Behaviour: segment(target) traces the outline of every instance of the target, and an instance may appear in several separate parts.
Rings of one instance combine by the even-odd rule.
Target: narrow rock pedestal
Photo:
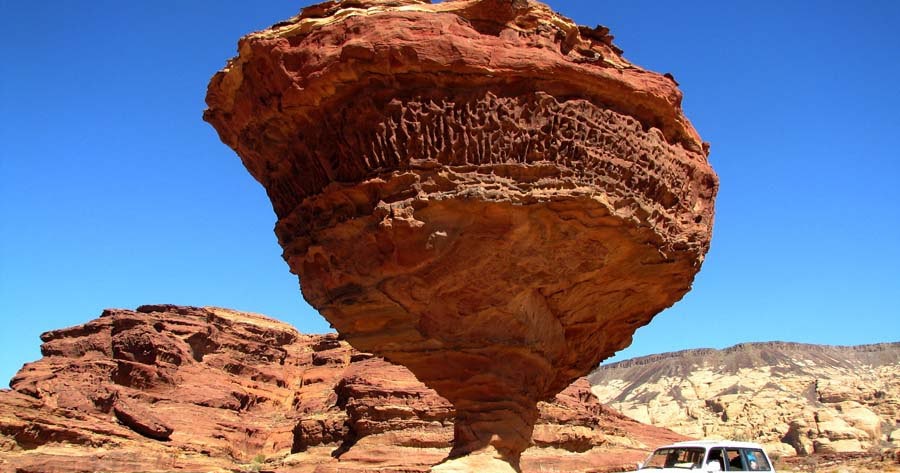
[[[479,411],[469,411],[465,410],[470,402],[460,402],[456,404],[457,412],[454,427],[454,446],[446,462],[432,471],[466,471],[464,468],[471,468],[478,464],[496,464],[493,468],[498,471],[507,471],[511,467],[518,471],[521,454],[531,445],[531,438],[538,415],[536,405],[522,406],[500,402],[496,408],[488,410],[492,403],[478,402],[475,407]],[[493,470],[470,469],[468,471],[495,471]]]

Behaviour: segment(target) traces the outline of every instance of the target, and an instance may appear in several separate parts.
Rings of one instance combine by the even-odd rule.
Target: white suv
[[[658,448],[638,467],[638,471],[645,473],[650,471],[666,473],[682,472],[688,470],[707,472],[732,471],[761,471],[775,473],[774,466],[760,445],[755,443],[724,441],[690,441],[681,442]]]

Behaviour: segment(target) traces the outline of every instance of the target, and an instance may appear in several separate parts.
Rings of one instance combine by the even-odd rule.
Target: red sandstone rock
[[[136,432],[142,435],[159,440],[168,440],[172,433],[173,429],[158,419],[148,410],[134,405],[126,401],[118,400],[113,404],[113,411],[117,419]]]
[[[404,365],[457,409],[453,456],[475,451],[494,452],[513,465],[530,440],[538,413],[536,407],[630,342],[633,332],[687,293],[709,246],[717,179],[707,161],[706,148],[680,109],[681,95],[672,79],[631,65],[612,44],[607,30],[580,27],[541,4],[527,0],[456,0],[434,4],[421,0],[357,0],[319,4],[267,30],[241,38],[238,55],[210,82],[205,117],[267,191],[278,218],[276,232],[291,270],[301,277],[303,294],[353,346]]]
[[[245,471],[253,467],[281,473],[402,471],[423,473],[448,454],[453,436],[453,406],[417,380],[406,369],[356,351],[333,335],[301,335],[289,326],[261,316],[215,308],[197,308],[157,305],[131,310],[107,310],[100,318],[79,326],[43,334],[42,359],[25,366],[11,382],[12,391],[0,391],[0,472],[41,472]],[[555,403],[541,403],[535,446],[524,453],[523,472],[544,471],[551,465],[566,472],[603,471],[602,465],[633,463],[646,454],[645,450],[679,437],[668,431],[638,424],[599,405],[583,379],[557,396]],[[144,423],[152,432],[139,432]]]

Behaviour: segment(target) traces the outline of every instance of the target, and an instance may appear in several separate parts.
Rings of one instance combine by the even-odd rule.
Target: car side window
[[[749,471],[771,471],[771,467],[768,462],[766,457],[762,451],[758,449],[744,449],[744,453],[747,467]]]
[[[746,470],[743,464],[743,456],[739,449],[726,449],[726,461],[728,465],[727,471],[746,471]]]
[[[723,452],[721,448],[713,448],[710,449],[706,463],[708,465],[712,463],[718,464],[719,468],[719,471],[726,471],[724,458]]]

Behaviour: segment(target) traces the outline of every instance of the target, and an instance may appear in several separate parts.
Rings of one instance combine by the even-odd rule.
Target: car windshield
[[[644,464],[641,469],[683,468],[688,470],[697,467],[701,467],[705,452],[705,449],[698,447],[684,447],[680,448],[661,448],[656,450]]]

